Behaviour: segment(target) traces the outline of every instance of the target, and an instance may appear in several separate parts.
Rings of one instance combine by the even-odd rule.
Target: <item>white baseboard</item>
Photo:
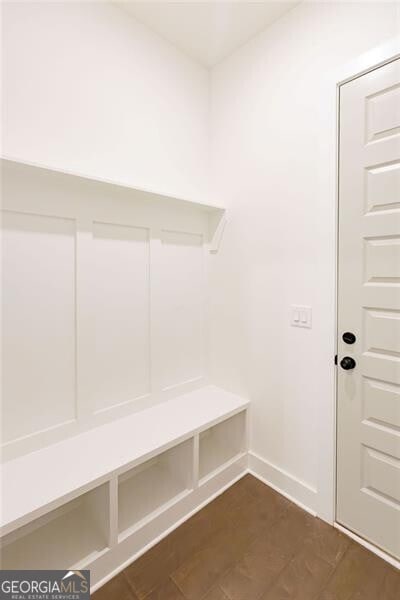
[[[253,452],[249,452],[248,459],[248,472],[250,473],[300,507],[314,516],[317,516],[316,506],[317,508],[317,490],[288,473],[282,469],[262,458]]]
[[[171,532],[243,477],[247,473],[252,475],[312,515],[316,517],[317,491],[313,488],[277,466],[270,463],[254,453],[248,452],[248,467],[244,466],[243,471],[236,475],[226,483],[222,485],[208,495],[182,517],[174,521],[172,525],[155,537],[138,551],[128,554],[116,567],[109,569],[107,574],[99,579],[91,588],[92,593],[98,589]],[[335,527],[399,569],[399,563],[380,550],[341,526],[335,522]]]

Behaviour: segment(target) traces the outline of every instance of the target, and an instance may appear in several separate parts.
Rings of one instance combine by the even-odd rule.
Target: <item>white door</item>
[[[342,86],[340,93],[339,232],[338,345],[338,418],[337,441],[337,521],[400,560],[400,58]]]

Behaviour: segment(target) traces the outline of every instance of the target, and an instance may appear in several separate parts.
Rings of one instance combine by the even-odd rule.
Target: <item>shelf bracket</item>
[[[223,236],[227,222],[227,218],[224,214],[220,219],[213,233],[210,244],[209,248],[210,254],[217,254],[219,251],[222,242]]]

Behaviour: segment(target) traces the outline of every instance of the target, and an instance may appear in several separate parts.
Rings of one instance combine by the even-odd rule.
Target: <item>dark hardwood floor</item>
[[[186,522],[93,595],[94,600],[376,600],[400,600],[400,572],[344,535],[320,520],[311,516],[253,477],[248,475]]]

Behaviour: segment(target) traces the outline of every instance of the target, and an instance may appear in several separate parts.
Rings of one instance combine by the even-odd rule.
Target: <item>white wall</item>
[[[204,199],[207,193],[208,107],[208,72],[119,8],[107,3],[95,2],[6,2],[2,4],[3,20],[3,113],[2,154],[10,157],[115,180],[178,195]]]
[[[211,146],[214,178],[213,195],[229,205],[229,221],[220,253],[211,258],[211,308],[210,331],[212,375],[215,383],[249,395],[253,405],[252,451],[261,457],[268,478],[313,507],[321,508],[317,498],[318,472],[330,467],[318,463],[325,417],[331,415],[333,402],[335,210],[331,189],[325,195],[321,181],[334,165],[326,157],[325,146],[333,147],[330,118],[333,98],[327,95],[323,81],[330,72],[397,33],[399,10],[391,3],[303,3],[216,67],[211,74]],[[208,194],[209,119],[209,73],[114,6],[101,3],[15,3],[3,4],[4,100],[3,154],[17,158],[196,198]],[[289,328],[289,306],[293,303],[313,306],[313,330]]]
[[[212,73],[212,138],[215,191],[229,205],[229,222],[221,251],[212,264],[213,309],[212,318],[213,378],[219,384],[248,394],[252,402],[251,450],[266,462],[252,461],[269,480],[328,518],[330,513],[329,500],[322,502],[317,496],[321,471],[330,471],[331,465],[317,465],[325,443],[333,444],[325,435],[333,407],[334,315],[335,209],[333,188],[324,190],[320,183],[334,167],[334,155],[325,152],[325,145],[333,149],[332,106],[335,96],[335,86],[328,88],[330,96],[326,95],[326,78],[339,67],[399,32],[398,10],[394,4],[303,3],[216,67]],[[313,310],[312,330],[290,328],[289,323],[290,304],[309,304]],[[328,491],[320,489],[320,498]]]

